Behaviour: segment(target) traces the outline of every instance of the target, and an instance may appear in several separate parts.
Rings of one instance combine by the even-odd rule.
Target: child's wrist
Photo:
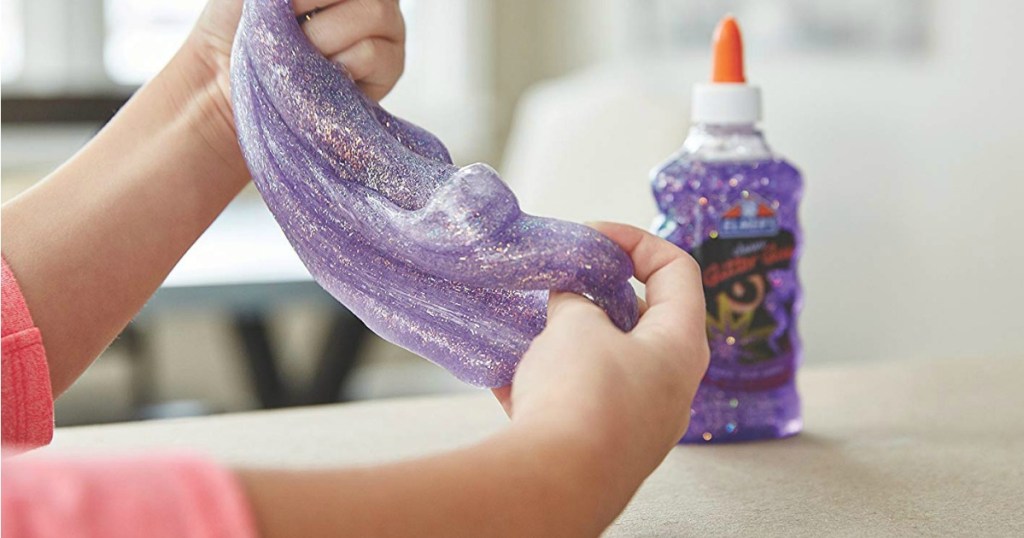
[[[170,126],[181,131],[181,136],[186,136],[198,142],[195,149],[207,153],[206,158],[224,164],[224,178],[244,183],[249,177],[238,145],[229,93],[229,66],[227,60],[217,60],[217,56],[190,37],[168,64],[141,92],[152,92],[172,118]]]
[[[618,514],[635,490],[642,478],[635,476],[634,468],[615,447],[617,443],[608,443],[608,436],[597,425],[567,424],[552,420],[534,419],[514,421],[508,433],[533,456],[529,461],[534,467],[530,471],[539,480],[548,482],[546,487],[559,491],[572,502],[567,502],[564,506],[575,506],[585,520],[580,524],[591,523],[605,517],[611,518]]]

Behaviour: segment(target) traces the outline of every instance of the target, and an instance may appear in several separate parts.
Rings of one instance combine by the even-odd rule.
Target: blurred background
[[[460,165],[482,160],[496,165],[527,211],[576,220],[618,220],[648,227],[655,213],[646,173],[680,146],[687,129],[690,87],[709,73],[708,44],[715,22],[728,11],[737,16],[746,35],[748,79],[764,89],[766,134],[775,149],[801,166],[808,186],[802,214],[808,241],[801,267],[807,298],[801,325],[807,363],[952,357],[1022,357],[1024,334],[1019,308],[1024,302],[1021,204],[1024,200],[1024,77],[1019,66],[1024,49],[1017,33],[1024,4],[1009,0],[401,0],[408,26],[407,73],[383,105],[439,135]],[[133,324],[57,404],[57,422],[63,425],[198,414],[414,394],[471,390],[429,363],[378,339],[315,285],[288,246],[254,190],[248,188],[193,248]],[[83,145],[138,86],[154,75],[181,43],[205,2],[201,0],[0,0],[2,29],[2,199],[8,200],[38,181]]]

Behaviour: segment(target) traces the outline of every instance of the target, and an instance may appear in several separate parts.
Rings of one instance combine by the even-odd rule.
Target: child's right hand
[[[604,479],[622,485],[607,502],[624,505],[638,486],[659,464],[687,429],[691,403],[709,360],[705,323],[705,306],[699,266],[689,255],[670,243],[638,228],[619,224],[602,223],[594,226],[632,256],[637,279],[646,283],[647,306],[634,330],[626,334],[616,328],[601,309],[583,297],[571,294],[553,294],[549,302],[548,326],[535,340],[521,362],[511,386],[494,391],[513,420],[513,428],[522,425],[530,431],[545,430],[555,433],[566,443],[579,443],[603,468]]]

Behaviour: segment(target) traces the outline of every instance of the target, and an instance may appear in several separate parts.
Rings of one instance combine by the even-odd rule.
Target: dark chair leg
[[[156,387],[153,356],[144,327],[140,327],[136,321],[131,321],[125,328],[115,342],[123,347],[129,357],[130,365],[130,385],[133,413],[137,413],[149,406],[156,403]]]
[[[338,312],[333,319],[320,356],[315,376],[312,381],[308,396],[309,404],[320,404],[344,401],[342,390],[352,371],[358,363],[359,355],[364,343],[371,333],[362,321],[348,312]]]
[[[252,375],[252,379],[256,393],[261,405],[264,409],[283,407],[291,404],[291,398],[279,370],[275,354],[270,341],[268,324],[265,316],[258,313],[239,313],[234,316],[234,323],[235,329],[241,340],[244,348],[244,354]]]

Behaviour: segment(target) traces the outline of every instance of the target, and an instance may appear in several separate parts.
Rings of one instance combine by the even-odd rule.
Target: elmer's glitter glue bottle
[[[652,188],[661,214],[655,224],[656,233],[691,253],[701,266],[707,309],[707,331],[711,354],[710,365],[694,400],[689,427],[681,442],[711,443],[779,438],[798,433],[802,426],[799,399],[795,384],[795,372],[802,356],[796,321],[803,299],[796,266],[803,243],[797,208],[802,194],[802,179],[797,169],[771,151],[757,125],[761,118],[761,95],[758,88],[745,83],[742,44],[738,26],[732,17],[724,18],[715,33],[712,82],[694,87],[692,110],[692,126],[679,152],[652,172]]]

